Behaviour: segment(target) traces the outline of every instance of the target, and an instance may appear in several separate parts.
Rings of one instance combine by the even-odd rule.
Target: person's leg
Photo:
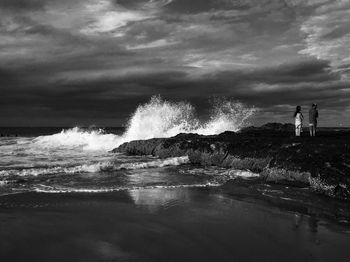
[[[316,126],[312,125],[312,135],[314,138],[315,134],[315,127]]]
[[[316,135],[317,125],[317,123],[315,123],[314,126],[314,137]]]
[[[310,136],[313,136],[313,126],[310,124],[309,126]]]
[[[296,125],[295,133],[296,131],[296,136],[300,136],[300,127],[301,127],[299,124],[297,127]]]

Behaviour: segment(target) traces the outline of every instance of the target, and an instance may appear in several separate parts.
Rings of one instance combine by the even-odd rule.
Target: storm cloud
[[[350,4],[345,1],[298,1],[219,0],[201,1],[163,0],[156,1],[142,0],[77,0],[73,1],[35,0],[0,0],[0,125],[88,125],[92,124],[119,126],[125,123],[138,104],[148,101],[152,95],[159,94],[170,100],[185,100],[194,104],[203,117],[207,114],[208,100],[214,96],[223,96],[236,99],[259,109],[252,123],[260,124],[266,121],[290,122],[294,106],[301,105],[305,110],[315,101],[320,105],[321,124],[329,126],[339,125],[350,126],[350,98],[350,55],[348,51],[350,34],[348,29]]]

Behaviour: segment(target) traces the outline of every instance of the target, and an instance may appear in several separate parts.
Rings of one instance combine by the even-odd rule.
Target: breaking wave
[[[238,131],[246,124],[248,119],[254,114],[255,108],[249,107],[239,102],[226,99],[216,99],[213,103],[210,117],[208,121],[200,121],[196,116],[195,108],[191,104],[184,102],[171,102],[164,100],[159,96],[155,96],[147,103],[139,106],[128,121],[126,132],[120,136],[112,134],[107,134],[102,130],[85,130],[78,128],[64,130],[60,133],[49,136],[42,136],[32,140],[35,145],[46,148],[55,148],[59,147],[68,148],[77,148],[85,150],[100,150],[109,151],[125,142],[136,140],[155,138],[161,138],[174,136],[180,133],[197,133],[203,135],[213,135],[221,133],[225,131]]]
[[[195,108],[191,104],[184,102],[171,102],[164,100],[159,96],[153,96],[149,103],[139,106],[129,121],[127,130],[123,137],[126,141],[144,139],[148,139],[156,137],[169,137],[174,136],[180,133],[197,133],[203,135],[212,135],[221,133],[225,131],[237,131],[243,127],[246,122],[255,112],[255,108],[250,108],[239,102],[226,99],[214,99],[213,106],[209,120],[205,122],[201,122],[196,116]]]
[[[103,171],[131,170],[153,168],[171,166],[176,166],[189,163],[189,159],[187,155],[182,157],[176,157],[164,159],[157,159],[152,161],[142,162],[137,162],[117,164],[113,163],[112,161],[100,162],[93,164],[87,164],[76,166],[69,167],[65,167],[57,166],[59,167],[41,168],[31,168],[19,170],[17,169],[8,170],[4,170],[0,171],[0,177],[17,176],[21,177],[32,176],[37,176],[51,174],[57,174],[62,173],[66,174],[87,173],[93,173]]]
[[[63,130],[59,133],[53,135],[45,136],[41,136],[33,140],[33,144],[42,148],[70,148],[72,149],[77,148],[81,148],[84,150],[92,150],[90,151],[100,150],[107,151],[112,149],[119,144],[120,137],[113,134],[105,134],[102,129],[96,130],[84,130],[80,128],[76,127],[68,130]]]

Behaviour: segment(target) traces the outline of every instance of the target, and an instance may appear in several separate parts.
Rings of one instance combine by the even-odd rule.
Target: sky
[[[0,0],[0,126],[65,126],[84,125],[117,126],[124,125],[138,104],[147,102],[154,94],[172,101],[187,101],[196,106],[199,115],[204,118],[208,113],[208,102],[211,97],[225,97],[235,99],[258,109],[251,123],[257,125],[269,122],[293,122],[292,115],[296,105],[301,105],[305,116],[312,102],[318,103],[320,116],[319,123],[323,126],[350,126],[350,0],[28,0]]]

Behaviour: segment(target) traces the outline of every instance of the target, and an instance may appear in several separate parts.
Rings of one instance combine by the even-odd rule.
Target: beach
[[[1,237],[0,252],[2,261],[211,261],[215,260],[226,261],[347,261],[350,254],[348,247],[350,236],[349,222],[326,219],[319,214],[312,213],[312,209],[304,213],[279,208],[267,202],[232,196],[208,188],[196,189],[190,188],[180,189],[155,189],[137,190],[100,194],[57,194],[29,193],[4,196],[0,198],[0,219]]]
[[[313,140],[304,137],[297,141],[290,134],[289,125],[269,125],[261,128],[248,128],[240,133],[227,132],[218,135],[200,136],[193,134],[182,134],[175,137],[137,141],[121,144],[123,140],[121,133],[109,133],[96,129],[74,128],[60,131],[43,129],[23,129],[19,136],[1,137],[0,166],[0,255],[1,261],[211,261],[258,261],[347,261],[350,253],[347,247],[350,239],[350,210],[348,200],[339,194],[332,196],[316,191],[306,183],[296,183],[294,176],[282,176],[270,181],[264,174],[264,169],[251,168],[255,160],[239,162],[239,156],[278,156],[274,163],[287,169],[300,167],[295,160],[305,156],[311,150],[317,150],[321,139],[331,141],[317,151],[320,159],[348,153],[341,148],[349,131],[330,130]],[[345,162],[331,161],[327,169],[304,159],[301,172],[316,170],[327,170],[328,174],[335,174],[328,181],[337,183],[348,180],[340,175],[347,167]],[[220,165],[225,155],[227,164],[232,152],[236,152],[233,165]],[[337,149],[326,155],[327,148],[335,145]],[[118,150],[114,150],[116,142],[121,145]]]
[[[156,262],[226,262],[349,262],[350,256],[350,0],[308,0],[304,1],[250,0],[0,0],[0,262],[101,262],[105,261]]]

